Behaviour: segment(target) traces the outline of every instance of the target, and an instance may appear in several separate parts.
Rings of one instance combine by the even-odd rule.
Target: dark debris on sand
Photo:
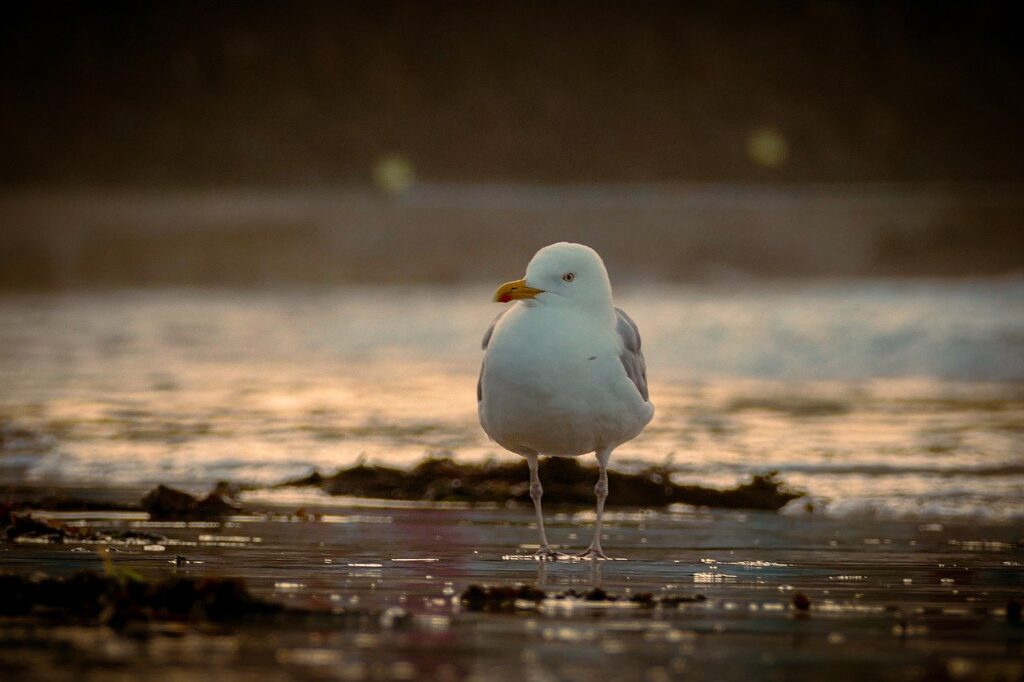
[[[703,602],[706,598],[701,594],[687,595],[655,595],[651,593],[643,593],[623,597],[607,593],[604,589],[597,587],[581,592],[571,589],[555,593],[549,593],[534,587],[526,585],[509,586],[505,585],[491,586],[474,584],[469,586],[460,594],[459,602],[467,611],[512,612],[525,608],[534,608],[545,600],[585,602],[590,603],[611,603],[634,604],[643,608],[675,608],[682,604]]]
[[[328,476],[315,472],[308,476],[285,483],[280,486],[316,486],[333,495],[428,501],[500,502],[515,501],[530,504],[528,467],[525,460],[506,463],[462,464],[447,458],[430,458],[410,471],[381,466],[357,465]],[[775,511],[803,494],[787,488],[773,473],[755,476],[750,482],[725,490],[672,483],[669,469],[652,467],[635,474],[609,471],[609,506],[661,506],[676,503],[698,506]],[[574,458],[547,458],[540,463],[540,475],[543,482],[545,504],[591,504],[597,467],[584,467]]]
[[[241,513],[241,509],[232,499],[233,490],[226,483],[219,483],[207,496],[199,498],[188,493],[161,485],[142,498],[140,506],[126,506],[64,496],[50,496],[39,499],[0,503],[0,529],[8,541],[56,543],[69,542],[105,542],[135,544],[163,543],[167,540],[164,536],[133,531],[115,530],[98,530],[65,524],[60,521],[37,517],[31,512],[40,510],[59,511],[147,511],[153,520],[188,521],[205,521],[220,520],[229,515]]]
[[[38,518],[29,513],[21,513],[6,509],[0,508],[0,525],[7,540],[15,542],[33,542],[57,544],[67,542],[111,543],[124,544],[159,544],[167,541],[166,536],[130,530],[99,529],[71,526],[55,520]]]
[[[165,621],[220,622],[258,615],[271,615],[283,612],[285,607],[250,596],[242,580],[226,578],[172,578],[156,582],[123,579],[90,572],[82,572],[65,578],[7,575],[0,575],[0,616],[31,616],[71,621],[87,625],[107,625],[117,628],[133,622]]]
[[[0,505],[0,510],[12,510],[19,511],[34,510],[86,512],[91,511],[124,512],[138,511],[142,510],[138,505],[122,504],[116,502],[82,498],[63,494],[56,494],[39,497],[17,499]]]
[[[50,494],[40,497],[29,497],[22,493],[16,493],[7,501],[0,504],[0,521],[10,512],[44,511],[73,511],[148,512],[153,520],[176,521],[204,521],[219,520],[230,515],[242,513],[242,508],[233,500],[238,488],[226,482],[218,482],[208,495],[201,497],[167,486],[159,485],[144,496],[138,504],[133,505],[61,494]]]
[[[141,508],[149,513],[152,520],[218,520],[232,514],[241,513],[241,508],[231,498],[232,491],[227,483],[218,483],[214,490],[201,499],[188,493],[162,485],[160,485],[141,499]]]
[[[332,495],[433,502],[503,503],[514,502],[530,505],[528,468],[525,461],[502,463],[458,463],[448,458],[428,458],[411,470],[360,464],[326,477],[318,472],[281,484],[277,487],[314,486]],[[636,473],[608,472],[611,493],[606,504],[610,506],[653,507],[679,503],[693,506],[774,511],[804,494],[790,489],[772,473],[754,476],[751,481],[725,490],[673,483],[669,468],[651,467]],[[245,511],[234,499],[238,489],[221,481],[208,495],[200,497],[161,484],[145,495],[137,506],[58,495],[0,503],[0,523],[7,521],[10,512],[37,510],[64,511],[146,511],[154,521],[217,521]],[[540,464],[545,504],[586,505],[593,503],[597,467],[585,467],[572,458],[548,458]],[[41,529],[37,532],[63,537],[67,531]]]
[[[44,542],[61,543],[66,538],[74,534],[74,530],[58,522],[35,518],[30,514],[21,514],[11,511],[7,511],[3,514],[4,534],[8,540],[29,539]]]
[[[319,609],[280,604],[253,596],[242,579],[230,577],[174,577],[151,581],[130,570],[114,568],[111,563],[106,573],[85,571],[63,578],[34,574],[30,576],[0,573],[0,618],[32,619],[61,625],[108,626],[124,634],[146,635],[160,633],[165,625],[175,623],[188,626],[225,625],[241,626],[261,622],[290,627],[337,628],[381,626],[395,628],[408,624],[409,618],[405,612],[383,615],[360,609]]]

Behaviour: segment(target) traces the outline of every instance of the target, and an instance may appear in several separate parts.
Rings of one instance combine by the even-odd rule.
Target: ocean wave
[[[1024,501],[1002,497],[944,497],[886,496],[882,497],[848,497],[837,499],[829,499],[818,497],[802,498],[791,502],[781,509],[780,513],[791,516],[814,515],[840,519],[859,519],[905,521],[930,521],[937,520],[982,521],[996,523],[1016,523],[1024,521]]]

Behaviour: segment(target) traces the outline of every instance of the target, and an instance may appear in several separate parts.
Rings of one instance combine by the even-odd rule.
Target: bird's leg
[[[599,465],[599,479],[595,486],[596,504],[596,517],[594,538],[589,548],[578,556],[582,558],[597,559],[608,559],[601,547],[601,531],[604,505],[608,494],[607,464],[611,453],[611,449],[601,449],[596,452]]]
[[[543,491],[538,472],[538,454],[526,455],[530,473],[530,495],[535,507],[540,539],[540,548],[534,555],[537,560],[544,561],[555,560],[559,557],[559,553],[553,551],[549,545],[545,532],[541,502]]]

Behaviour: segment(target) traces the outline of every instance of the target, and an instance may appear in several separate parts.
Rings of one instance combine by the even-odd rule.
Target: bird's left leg
[[[595,532],[593,541],[588,549],[578,556],[582,558],[597,559],[608,559],[601,547],[601,531],[604,505],[608,494],[607,466],[612,450],[608,448],[602,448],[595,453],[599,464],[599,478],[595,488],[595,493],[597,501],[596,510]]]
[[[534,504],[539,532],[540,546],[534,557],[540,561],[551,561],[556,560],[561,556],[566,556],[552,550],[548,542],[544,526],[541,502],[543,491],[538,471],[539,463],[537,453],[530,453],[523,456],[527,459],[530,473],[530,495]]]

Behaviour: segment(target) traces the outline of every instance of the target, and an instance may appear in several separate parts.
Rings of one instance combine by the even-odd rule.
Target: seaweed
[[[525,602],[535,606],[547,597],[545,592],[527,585],[507,586],[484,586],[473,584],[466,588],[461,594],[459,600],[461,605],[469,611],[510,612],[516,610],[518,602]]]
[[[36,518],[29,514],[21,514],[9,511],[5,516],[5,535],[7,539],[12,541],[23,538],[36,540],[42,542],[59,543],[69,536],[76,534],[74,530],[58,522]]]
[[[676,608],[683,604],[704,602],[706,598],[701,594],[687,595],[662,595],[656,596],[651,593],[642,593],[625,597],[608,593],[602,588],[598,587],[582,592],[570,589],[552,594],[528,585],[500,585],[494,586],[471,584],[460,594],[459,602],[467,611],[484,612],[511,612],[534,609],[545,600],[593,603],[614,603],[633,604],[642,608]]]
[[[180,490],[163,485],[158,486],[146,494],[138,504],[126,504],[119,502],[86,498],[61,493],[45,495],[40,497],[29,497],[25,491],[16,491],[13,499],[0,504],[0,521],[10,512],[38,510],[59,511],[146,511],[153,520],[219,520],[230,515],[240,513],[243,509],[233,500],[238,488],[224,481],[217,483],[210,493],[201,498]]]
[[[66,541],[136,543],[160,543],[167,540],[163,536],[133,531],[105,530],[95,531],[62,523],[58,521],[34,516],[30,510],[55,508],[74,511],[122,511],[127,506],[61,496],[32,500],[25,500],[0,504],[0,525],[9,541],[62,543]],[[208,495],[200,499],[188,493],[161,485],[146,494],[138,507],[129,507],[134,511],[147,511],[153,520],[191,521],[196,520],[219,520],[229,515],[238,513],[242,510],[231,498],[233,488],[222,481]]]
[[[201,499],[188,493],[162,485],[149,492],[141,501],[141,508],[149,513],[153,520],[218,520],[230,515],[239,513],[241,509],[230,497],[230,487],[221,481],[208,495]]]
[[[120,629],[133,622],[170,621],[201,622],[225,622],[254,616],[279,614],[286,610],[284,606],[253,597],[240,579],[207,577],[203,578],[177,577],[151,582],[146,581],[136,574],[81,572],[66,578],[8,575],[0,574],[0,616],[34,616],[89,625],[106,625]]]
[[[360,464],[328,476],[315,472],[307,476],[283,483],[277,487],[316,486],[333,495],[428,501],[501,502],[513,501],[530,504],[528,466],[525,461],[477,464],[456,462],[448,458],[428,458],[410,471],[389,467]],[[753,476],[750,481],[724,491],[695,485],[678,485],[671,480],[671,471],[663,467],[651,467],[637,473],[608,471],[610,493],[607,504],[611,506],[665,506],[670,504],[774,511],[804,494],[787,488],[775,472]],[[545,504],[591,504],[594,499],[593,485],[597,478],[597,467],[585,467],[572,458],[548,458],[541,462],[540,475],[543,482]]]
[[[121,512],[142,511],[141,507],[137,504],[124,504],[116,502],[84,498],[63,494],[55,494],[40,497],[20,499],[0,505],[0,509],[17,510],[80,511],[116,511]]]
[[[89,528],[72,526],[50,519],[38,518],[30,513],[19,513],[14,511],[0,509],[0,524],[3,528],[5,537],[12,542],[31,542],[57,544],[68,542],[112,543],[123,544],[159,544],[167,541],[166,536],[131,530],[103,529],[93,530]]]

